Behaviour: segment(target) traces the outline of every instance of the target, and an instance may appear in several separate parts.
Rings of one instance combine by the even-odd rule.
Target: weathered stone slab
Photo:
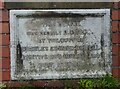
[[[78,10],[72,9],[70,10],[11,10],[10,13],[10,24],[11,40],[10,38],[11,44],[11,78],[14,79],[58,79],[71,78],[92,77],[97,77],[107,73],[111,73],[111,51],[110,42],[111,44],[110,37],[110,10],[108,9],[96,9]]]

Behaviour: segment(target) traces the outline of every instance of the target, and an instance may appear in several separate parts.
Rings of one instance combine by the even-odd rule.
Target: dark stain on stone
[[[103,65],[104,67],[103,67],[105,71],[105,57],[104,46],[104,33],[102,33],[101,36],[101,59],[104,60],[104,64]]]
[[[104,47],[104,34],[102,32],[101,37],[101,47]]]
[[[54,17],[86,17],[84,16],[96,17],[101,16],[99,17],[104,16],[105,13],[100,14],[100,13],[95,14],[93,13],[71,13],[71,11],[67,13],[64,12],[60,13],[59,13],[55,11],[50,11],[44,12],[40,11],[36,11],[36,12],[32,14],[22,15],[18,15],[15,17],[21,18],[19,17],[25,18],[36,17],[34,18],[47,17],[45,18]]]
[[[16,65],[17,67],[16,66],[17,70],[16,72],[18,73],[22,70],[23,66],[22,53],[21,45],[20,44],[18,40],[17,49],[16,48],[17,52],[17,56],[16,54],[17,58],[16,62],[17,61],[16,63],[18,64]]]
[[[103,50],[104,46],[104,34],[102,32],[101,37],[101,57],[104,58],[104,48]]]

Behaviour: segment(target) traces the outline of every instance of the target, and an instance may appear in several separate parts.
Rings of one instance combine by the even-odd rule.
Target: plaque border
[[[109,53],[107,60],[105,60],[105,73],[101,74],[102,75],[107,73],[111,73],[111,67],[112,59],[112,55],[111,51],[112,49],[110,41],[111,43],[111,35],[110,28],[111,30],[110,23],[110,9],[52,9],[50,10],[10,10],[10,56],[11,66],[10,64],[11,68],[11,79],[13,80],[17,80],[17,78],[13,76],[15,76],[15,70],[16,62],[15,62],[17,58],[16,55],[17,55],[16,52],[16,45],[18,44],[17,37],[18,33],[17,35],[17,19],[20,17],[25,17],[29,16],[27,17],[31,16],[32,13],[33,16],[37,14],[35,13],[39,13],[40,15],[46,13],[53,12],[50,14],[54,13],[61,14],[65,13],[63,14],[68,14],[70,13],[80,15],[90,15],[99,16],[103,16],[104,22],[105,23],[104,28],[106,29],[104,29],[107,33],[108,38],[106,38],[110,40],[106,41],[109,46],[108,48],[107,46],[107,50],[109,50],[105,52],[107,52],[108,55]],[[41,79],[39,78],[33,78],[36,79]],[[46,79],[48,78],[44,78],[42,79]]]

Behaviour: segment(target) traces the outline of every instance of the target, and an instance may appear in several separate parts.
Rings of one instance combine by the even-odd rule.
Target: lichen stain
[[[37,17],[39,16],[37,15],[35,16],[36,13],[34,13],[34,15],[30,15],[34,17],[30,18],[30,20],[26,21],[25,26],[27,31],[36,32],[45,31],[43,32],[49,31],[47,32],[56,31],[62,31],[72,29],[72,30],[76,30],[76,34],[78,30],[79,32],[79,28],[77,28],[77,24],[76,26],[73,26],[76,28],[70,27],[69,28],[67,27],[70,22],[71,22],[71,25],[75,25],[75,24],[72,23],[77,22],[79,23],[83,20],[85,20],[85,18],[83,17],[76,17],[76,14],[74,18],[74,14],[70,15],[72,14],[64,14],[64,13],[59,16],[60,15],[55,13],[52,15],[50,12],[50,16],[49,16],[49,12],[48,15],[49,17],[45,17],[46,15],[46,14],[44,15],[42,14],[43,17]],[[42,36],[35,35],[37,36],[33,36],[31,37],[30,35],[30,39],[35,42],[38,43],[38,41],[41,37]],[[44,38],[49,38],[49,36],[44,36],[46,37],[42,37]],[[55,16],[53,15],[55,14]],[[38,11],[37,13],[38,14]]]
[[[76,59],[79,61],[75,62],[70,63],[72,62],[70,62],[66,63],[66,65],[63,63],[58,64],[57,66],[58,67],[54,69],[57,71],[67,71],[72,70],[73,72],[76,68],[77,71],[85,70],[87,72],[91,70],[95,70],[96,69],[100,70],[100,66],[98,66],[102,64],[99,62],[95,64],[92,63],[90,56],[91,52],[89,45],[85,45],[87,44],[86,38],[87,40],[87,36],[89,33],[85,30],[87,29],[81,29],[81,25],[77,26],[78,25],[71,27],[66,27],[69,22],[79,22],[79,23],[84,20],[85,20],[85,17],[79,16],[80,17],[76,17],[79,15],[67,14],[55,14],[55,18],[54,15],[54,14],[49,13],[40,15],[38,12],[35,16],[35,12],[34,15],[31,15],[32,19],[31,17],[30,20],[26,21],[25,26],[27,31],[37,31],[35,32],[44,31],[51,31],[56,30],[56,31],[60,30],[62,31],[71,29],[76,31],[75,32],[74,37],[76,38],[80,38],[80,36],[81,35],[83,35],[83,48],[85,49],[81,50],[74,49],[74,53],[75,55],[81,51],[82,51],[83,57],[82,55],[81,59]],[[32,71],[30,72],[38,72],[42,71],[42,73],[46,73],[48,70],[52,70],[52,69],[51,65],[46,65],[43,64],[39,65],[39,71],[35,69],[35,68],[32,64],[31,66],[31,70],[28,72]],[[31,40],[35,42],[37,42],[37,40],[42,36],[33,36],[35,37],[30,37]],[[101,37],[101,47],[104,45],[103,40],[102,40],[103,38],[103,34]],[[77,45],[80,44],[78,43],[80,42],[76,42],[72,44]],[[60,25],[59,29],[57,28],[58,24]],[[79,32],[82,32],[78,35],[75,35]],[[102,53],[101,51],[101,56],[104,58],[102,54]],[[78,60],[82,60],[84,62],[80,63],[82,62]],[[70,35],[70,37],[73,37],[73,35]],[[100,58],[96,59],[96,60],[100,60],[98,59]],[[48,38],[50,37],[48,36],[47,36]],[[103,49],[101,48],[102,50],[103,52]],[[65,29],[61,29],[62,28],[63,28]],[[92,35],[94,34],[93,32]],[[74,25],[73,23],[72,25]],[[65,28],[64,27],[65,25]],[[47,27],[49,28],[46,28]]]

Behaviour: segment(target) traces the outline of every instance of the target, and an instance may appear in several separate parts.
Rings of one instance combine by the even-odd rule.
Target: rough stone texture
[[[108,9],[94,10],[78,10],[80,9],[74,10],[70,10],[72,9],[67,10],[63,9],[65,10],[16,10],[10,11],[11,23],[10,22],[11,32],[11,69],[11,75],[12,79],[17,79],[21,78],[28,79],[59,79],[70,78],[91,77],[97,77],[102,75],[106,73],[106,72],[110,72],[110,58],[111,60],[110,53],[110,18],[109,16],[110,14]]]

